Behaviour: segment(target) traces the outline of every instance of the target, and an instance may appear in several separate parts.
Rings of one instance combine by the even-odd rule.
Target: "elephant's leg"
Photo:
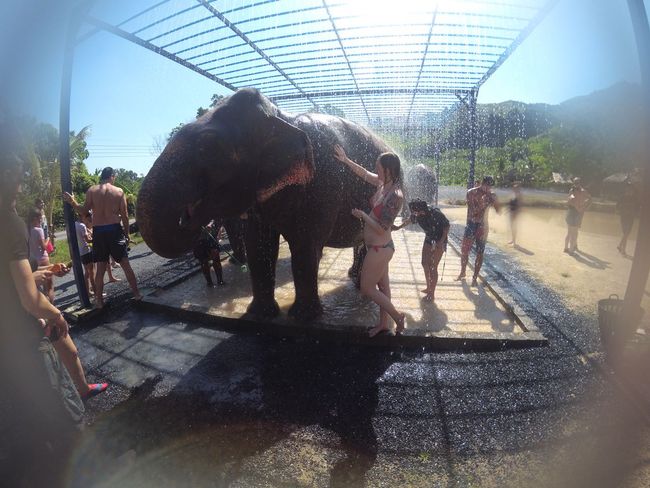
[[[311,242],[303,236],[302,238],[293,239],[289,241],[296,298],[294,303],[289,310],[289,315],[301,321],[308,321],[316,317],[322,313],[322,306],[318,294],[318,273],[319,263],[322,256],[322,247]]]
[[[251,214],[246,230],[246,247],[253,293],[253,299],[246,311],[253,315],[269,318],[279,315],[279,307],[274,298],[275,278],[275,270],[279,248],[279,233],[271,228],[268,224],[261,221],[259,216]]]
[[[366,254],[366,247],[362,241],[354,246],[353,251],[353,262],[352,266],[348,269],[348,275],[354,282],[356,287],[359,288],[359,279],[360,273],[364,258]]]
[[[234,259],[242,264],[246,264],[246,255],[244,241],[244,222],[241,218],[225,219],[224,222],[224,227],[228,235],[229,241]]]

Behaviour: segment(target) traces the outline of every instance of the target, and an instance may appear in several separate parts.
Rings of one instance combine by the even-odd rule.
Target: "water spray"
[[[445,249],[444,255],[442,271],[440,279],[441,282],[444,278],[444,274],[446,262],[446,258],[447,252]]]
[[[218,248],[227,254],[236,264],[240,266],[240,270],[243,272],[248,272],[247,264],[243,263],[236,258],[233,254],[226,250],[222,249],[218,241],[207,228],[206,226],[202,226],[202,230],[208,235],[213,242],[217,244]]]

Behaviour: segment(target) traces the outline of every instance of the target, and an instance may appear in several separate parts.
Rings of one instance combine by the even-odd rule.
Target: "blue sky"
[[[109,166],[128,168],[145,174],[155,159],[155,146],[163,141],[170,129],[179,123],[192,120],[197,106],[207,106],[213,93],[230,94],[229,90],[193,72],[125,40],[100,32],[78,46],[75,56],[71,105],[71,128],[75,130],[91,125],[89,170]],[[583,95],[623,80],[639,81],[638,64],[626,0],[560,0],[559,4],[481,89],[478,102],[496,102],[513,99],[528,102],[558,103],[574,96]],[[53,12],[54,18],[45,18],[37,31],[44,39],[30,39],[22,45],[34,66],[23,76],[17,76],[9,104],[17,104],[20,110],[36,113],[40,119],[58,126],[58,105],[62,35],[63,29],[54,27],[65,22],[65,10]],[[11,56],[13,38],[6,30],[0,37],[5,57]],[[15,14],[6,3],[0,9],[0,14],[19,15],[24,3]]]

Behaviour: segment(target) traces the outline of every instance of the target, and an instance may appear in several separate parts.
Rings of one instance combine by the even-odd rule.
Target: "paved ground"
[[[429,353],[407,350],[374,348],[309,338],[282,339],[259,334],[229,334],[197,322],[183,321],[122,306],[72,331],[90,379],[111,381],[109,392],[88,402],[86,437],[70,466],[70,486],[133,486],[142,487],[213,486],[251,487],[376,486],[460,487],[477,486],[597,486],[650,486],[650,438],[647,417],[650,406],[650,390],[647,379],[650,361],[630,365],[622,376],[607,374],[595,315],[569,305],[561,288],[545,285],[509,252],[489,245],[484,269],[489,281],[506,290],[549,340],[549,347],[486,353]],[[133,265],[142,282],[152,287],[197,270],[191,259],[164,260],[141,245],[132,250]],[[57,300],[72,302],[73,290],[69,276],[58,282]],[[128,450],[135,450],[135,459],[121,468],[110,460]],[[111,296],[126,296],[128,288],[124,282],[106,287]],[[453,225],[457,238],[462,228]]]
[[[650,410],[650,392],[639,387],[633,395],[622,393],[612,375],[605,373],[595,316],[582,314],[567,306],[562,296],[522,270],[507,253],[490,246],[485,270],[489,280],[505,289],[540,328],[550,347],[485,353],[430,353],[382,349],[309,338],[280,339],[266,335],[225,333],[196,322],[178,320],[125,307],[114,307],[112,312],[73,331],[90,379],[111,381],[109,392],[89,401],[87,434],[70,467],[70,486],[127,486],[148,487],[205,486],[259,487],[378,486],[458,487],[479,486],[623,486],[647,486],[650,482],[650,437],[643,414]],[[132,251],[138,274],[148,283],[160,282],[161,273],[177,265],[191,269],[191,263],[160,261],[139,246]],[[122,468],[109,460],[128,450],[135,450],[135,460]],[[649,365],[629,368],[645,377]]]
[[[604,475],[615,476],[622,456],[626,467],[643,481],[630,486],[643,486],[650,476],[648,436],[634,409],[617,409],[618,393],[567,333],[590,327],[585,321],[566,313],[558,323],[542,321],[545,334],[553,338],[549,348],[492,353],[438,354],[406,353],[305,339],[281,340],[265,335],[231,335],[195,323],[173,321],[157,315],[131,311],[106,318],[104,322],[77,332],[75,339],[92,378],[110,380],[110,392],[89,402],[87,443],[78,450],[72,486],[92,486],[93,466],[101,467],[101,480],[108,486],[266,486],[425,486],[535,486],[550,476],[564,480],[555,486],[619,486]],[[137,452],[135,462],[119,472],[105,459],[130,449]],[[584,483],[565,481],[572,475]],[[610,427],[623,434],[613,437]],[[623,407],[632,407],[624,396]]]
[[[172,260],[161,257],[153,253],[144,242],[133,247],[129,255],[130,262],[138,279],[139,286],[145,290],[150,290],[197,271],[197,264],[191,253]],[[80,304],[72,271],[62,278],[56,278],[55,285],[55,303],[62,308]],[[116,283],[106,283],[104,291],[107,295],[106,299],[108,303],[120,301],[131,294],[130,289],[123,272],[120,268],[114,268],[114,274],[120,281]]]
[[[454,281],[460,270],[459,254],[450,245],[444,264],[445,271],[438,286],[435,304],[424,300],[419,290],[425,288],[424,275],[420,262],[423,233],[418,230],[404,230],[393,233],[396,250],[390,265],[392,297],[396,307],[407,315],[404,340],[418,347],[428,346],[463,347],[480,347],[479,341],[493,342],[492,348],[509,347],[522,347],[522,343],[543,345],[545,340],[526,316],[518,317],[512,310],[512,301],[506,294],[497,295],[481,282],[477,287],[470,286],[469,281]],[[290,264],[290,252],[286,243],[281,243],[277,270],[276,296],[281,310],[280,316],[272,321],[250,323],[241,319],[246,317],[246,309],[251,300],[250,277],[236,266],[224,264],[225,287],[207,288],[203,276],[199,274],[173,287],[150,294],[144,301],[151,307],[174,311],[193,312],[195,320],[209,320],[215,318],[232,319],[236,323],[228,322],[233,330],[241,330],[252,325],[259,325],[255,330],[276,332],[280,334],[315,334],[319,331],[340,335],[342,340],[362,338],[366,336],[366,329],[378,322],[378,308],[369,300],[363,299],[346,273],[352,262],[352,249],[325,249],[319,271],[319,289],[324,309],[323,315],[313,322],[302,324],[286,317],[295,296]],[[387,345],[400,343],[394,338],[377,342]]]

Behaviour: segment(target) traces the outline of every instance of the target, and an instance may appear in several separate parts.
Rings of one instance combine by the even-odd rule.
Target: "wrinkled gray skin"
[[[227,218],[249,212],[245,240],[254,297],[248,308],[250,314],[263,317],[274,317],[280,310],[274,298],[275,270],[281,234],[290,246],[296,298],[288,313],[298,319],[309,320],[322,312],[317,285],[317,273],[323,247],[349,247],[363,240],[360,221],[351,215],[351,208],[369,209],[369,200],[376,188],[361,180],[333,156],[334,145],[340,144],[351,159],[373,171],[378,155],[391,149],[364,127],[338,117],[320,114],[291,115],[282,112],[255,89],[241,89],[196,121],[185,125],[168,144],[144,180],[138,197],[137,216],[142,236],[155,253],[171,258],[190,250],[204,224],[216,216]]]

